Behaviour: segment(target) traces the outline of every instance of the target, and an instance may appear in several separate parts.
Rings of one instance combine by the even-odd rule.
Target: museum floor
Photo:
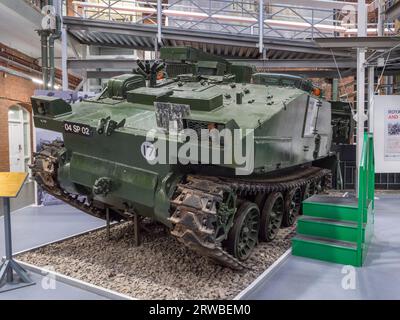
[[[365,267],[356,269],[354,287],[346,290],[342,286],[343,279],[347,276],[342,271],[344,266],[296,257],[290,255],[250,290],[243,295],[241,299],[400,299],[400,275],[398,271],[400,263],[400,216],[399,212],[400,202],[400,195],[396,194],[379,195],[376,204],[375,233]],[[43,207],[28,207],[15,211],[12,216],[13,230],[13,242],[14,252],[26,250],[47,243],[104,226],[104,222],[80,212],[66,205]],[[57,283],[54,290],[44,290],[42,284],[43,274],[31,273],[36,285],[0,293],[0,299],[107,299],[104,295],[65,283]],[[0,255],[4,255],[3,218],[0,218]]]
[[[27,207],[14,211],[12,215],[13,248],[14,253],[26,250],[43,244],[52,242],[99,227],[104,226],[104,221],[85,214],[67,205],[55,205],[57,206],[37,207],[33,206]],[[44,289],[41,284],[45,275],[31,272],[31,277],[35,285],[4,292],[0,294],[0,299],[100,299],[104,299],[104,297],[73,286],[57,281],[54,289],[48,290]],[[4,257],[4,229],[3,224],[4,220],[2,216],[0,219],[0,255]]]
[[[400,275],[399,271],[400,261],[400,195],[379,195],[375,203],[376,209],[374,235],[365,264],[362,268],[356,268],[355,288],[345,290],[342,286],[342,282],[346,274],[341,265],[303,258],[290,255],[285,261],[256,287],[242,298],[249,299],[370,299],[400,299]]]

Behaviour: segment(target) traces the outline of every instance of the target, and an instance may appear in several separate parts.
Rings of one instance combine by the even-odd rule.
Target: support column
[[[61,40],[62,52],[61,56],[62,62],[61,60],[62,66],[62,90],[66,92],[69,88],[68,73],[67,61],[68,57],[68,40],[66,28],[63,25],[61,28]]]
[[[5,245],[5,256],[7,261],[11,260],[12,258],[12,239],[11,235],[10,206],[10,202],[9,198],[4,198],[3,200],[4,214],[4,223]],[[7,282],[12,282],[13,280],[13,270],[9,267],[6,272],[6,278]]]
[[[264,0],[259,0],[259,53],[263,53],[264,45],[264,4]]]
[[[375,75],[375,71],[373,66],[368,67],[368,129],[369,133],[373,133],[373,119],[374,105],[375,85],[374,81]]]
[[[64,25],[63,18],[63,0],[58,0],[58,16],[60,17],[61,47],[61,73],[62,91],[68,91],[69,87],[68,74],[68,38],[67,29]],[[70,6],[72,6],[72,1],[66,1],[66,15],[68,16],[70,12]]]
[[[82,76],[84,81],[83,86],[83,91],[85,92],[89,92],[90,90],[90,81],[87,77],[87,69],[83,69],[82,72]],[[81,45],[81,55],[82,59],[86,59],[88,55],[88,51],[89,49],[87,45]]]
[[[157,0],[157,38],[158,44],[161,44],[162,38],[162,0]]]
[[[365,116],[365,52],[365,48],[358,48],[357,51],[357,136],[357,152],[356,156],[357,174],[357,186],[356,190],[358,193],[359,185],[359,179],[358,175],[360,162],[362,153],[363,143],[364,130]],[[365,0],[358,0],[358,14],[357,18],[358,32],[358,37],[363,37],[367,36],[367,10]]]
[[[333,79],[332,80],[332,101],[339,101],[339,79],[335,78]]]
[[[41,56],[42,66],[41,64],[42,69],[43,89],[46,90],[48,89],[48,32],[40,29],[39,34],[41,37]]]
[[[155,38],[154,41],[154,53],[155,51],[154,57],[155,59],[159,59],[159,44],[157,38]]]
[[[50,6],[52,3],[55,9],[56,29],[52,31],[48,41],[49,47],[49,71],[50,91],[55,89],[56,76],[55,75],[55,41],[61,38],[62,13],[62,0],[55,0],[53,1],[49,1]]]
[[[394,77],[392,76],[388,76],[387,79],[387,95],[393,95],[394,91],[393,85],[394,83]]]
[[[264,61],[267,60],[267,50],[265,47],[263,50],[262,58]]]
[[[384,17],[383,2],[382,0],[378,0],[378,16],[377,31],[377,35],[379,36],[383,36],[384,34]]]

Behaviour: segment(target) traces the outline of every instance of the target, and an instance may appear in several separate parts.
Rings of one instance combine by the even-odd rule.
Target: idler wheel
[[[248,259],[257,243],[259,230],[260,218],[260,213],[256,204],[245,200],[240,206],[235,217],[233,226],[230,230],[225,244],[227,251],[239,260],[243,261]]]
[[[260,240],[263,241],[269,242],[275,239],[279,231],[282,222],[284,210],[284,198],[280,192],[270,193],[267,198],[261,214],[260,233]]]
[[[300,212],[302,197],[300,188],[296,188],[291,190],[286,194],[285,201],[285,208],[283,216],[282,225],[284,227],[289,227],[293,225],[295,223],[296,219]]]

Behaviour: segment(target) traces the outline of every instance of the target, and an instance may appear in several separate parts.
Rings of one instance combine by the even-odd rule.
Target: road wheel
[[[260,219],[260,214],[257,204],[245,200],[240,206],[236,214],[233,226],[229,232],[225,245],[228,252],[241,261],[248,259],[257,243],[258,239]]]
[[[285,210],[283,215],[282,226],[285,227],[289,227],[293,225],[295,223],[296,219],[300,212],[302,198],[301,195],[301,190],[300,188],[296,188],[292,190],[291,190],[286,194],[285,201]]]
[[[260,234],[260,240],[268,242],[275,239],[279,231],[282,221],[284,210],[284,198],[280,192],[277,192],[269,194],[266,201],[261,213]]]

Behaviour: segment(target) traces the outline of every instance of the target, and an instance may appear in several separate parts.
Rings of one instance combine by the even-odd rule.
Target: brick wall
[[[355,90],[354,81],[355,81],[354,77],[350,76],[351,77],[346,77],[339,81],[339,96],[339,100],[344,100],[354,101],[355,96],[354,95]],[[325,98],[328,100],[332,99],[332,79],[319,78],[315,78],[313,79],[309,79],[316,85],[320,87],[321,87],[325,94]],[[343,98],[341,99],[340,98],[341,96]]]
[[[8,120],[8,109],[12,106],[18,104],[31,112],[30,98],[33,94],[36,86],[32,81],[0,72],[0,171],[9,171],[9,153]],[[31,126],[31,137],[33,136]]]

